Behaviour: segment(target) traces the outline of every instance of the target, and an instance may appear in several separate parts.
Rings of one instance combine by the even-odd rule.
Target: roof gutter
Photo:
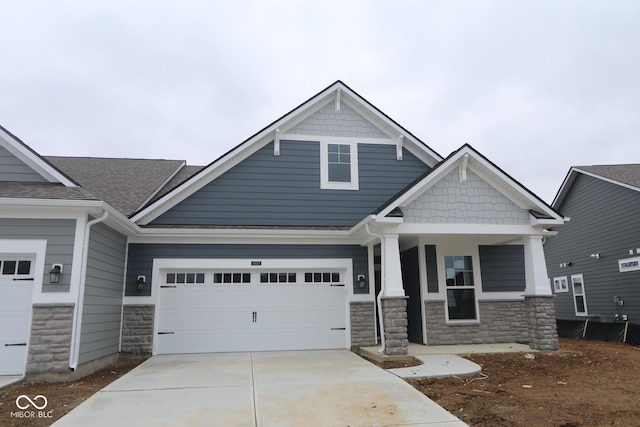
[[[72,332],[72,339],[70,352],[71,356],[69,368],[72,372],[76,370],[78,365],[80,340],[81,338],[81,320],[83,313],[83,306],[82,301],[86,285],[86,279],[88,252],[88,247],[90,232],[90,228],[95,224],[100,223],[106,220],[109,214],[107,210],[104,210],[102,216],[94,219],[86,223],[83,238],[83,245],[81,251],[81,266],[80,283],[78,291],[77,299],[74,310],[74,324]]]

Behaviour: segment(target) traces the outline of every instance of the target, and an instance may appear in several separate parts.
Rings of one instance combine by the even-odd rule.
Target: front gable
[[[205,168],[199,173],[134,215],[132,220],[140,225],[185,225],[352,226],[441,160],[440,156],[341,82],[337,82],[274,122]],[[342,162],[346,165],[328,165]]]
[[[471,170],[467,170],[467,182],[461,182],[458,171],[453,171],[446,175],[403,209],[406,223],[452,223],[530,225],[530,217],[529,210],[518,205]]]
[[[402,211],[403,223],[438,224],[485,224],[508,225],[532,225],[549,226],[561,224],[565,221],[557,212],[479,153],[469,145],[465,145],[451,155],[422,178],[406,189],[377,212],[379,218],[398,216],[398,210]]]

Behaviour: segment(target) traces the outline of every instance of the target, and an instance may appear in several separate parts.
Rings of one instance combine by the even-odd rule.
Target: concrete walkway
[[[456,355],[446,354],[436,354],[432,355],[416,355],[415,358],[419,360],[422,364],[418,366],[402,368],[390,369],[388,371],[402,378],[410,378],[414,379],[427,378],[444,378],[454,376],[467,376],[476,374],[481,372],[482,368],[477,364]]]
[[[434,426],[449,427],[466,425],[401,379],[373,365],[347,350],[327,350],[323,351],[308,351],[171,355],[153,357],[99,392],[53,425],[57,427],[86,426],[211,426],[290,427],[305,426],[349,427],[366,426]]]

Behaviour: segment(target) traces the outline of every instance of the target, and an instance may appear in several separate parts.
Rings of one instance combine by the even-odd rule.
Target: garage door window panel
[[[218,272],[214,273],[213,280],[214,284],[246,284],[251,283],[251,277],[250,273],[232,272]]]
[[[205,273],[166,273],[166,284],[205,284]]]

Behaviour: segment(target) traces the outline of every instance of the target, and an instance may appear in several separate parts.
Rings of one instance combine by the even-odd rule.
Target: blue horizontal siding
[[[520,245],[486,246],[482,245],[479,248],[481,272],[482,286],[484,292],[511,292],[524,291],[526,286],[524,252],[524,246]]]
[[[603,321],[613,322],[616,314],[627,315],[631,323],[640,324],[640,271],[620,273],[617,260],[639,255],[630,255],[628,251],[640,247],[640,192],[579,173],[558,210],[572,219],[557,229],[559,234],[546,240],[544,248],[549,278],[566,277],[570,287],[569,292],[557,293],[554,300],[557,319],[578,320],[585,317],[576,316],[570,279],[570,275],[583,274],[585,295],[589,315],[599,315]],[[614,296],[624,301],[624,305],[620,306],[614,303]],[[600,259],[594,260],[589,256],[593,253],[600,253]],[[572,262],[570,267],[560,268],[560,263]]]
[[[216,244],[209,245],[203,244],[129,244],[126,288],[126,296],[147,296],[151,294],[148,284],[144,291],[138,291],[135,282],[138,275],[146,275],[148,283],[151,283],[152,276],[153,260],[157,258],[173,258],[196,259],[200,258],[225,259],[235,258],[250,259],[293,259],[334,258],[353,259],[353,280],[356,284],[358,274],[368,275],[368,256],[367,248],[357,245],[252,245]]]
[[[0,181],[29,182],[47,182],[47,180],[40,175],[6,149],[0,146]]]
[[[358,144],[359,190],[320,190],[320,142],[281,141],[281,156],[273,156],[273,143],[269,144],[153,221],[154,225],[229,225],[252,226],[353,226],[388,200],[429,169],[423,162],[405,150],[401,161],[397,161],[395,145]]]

